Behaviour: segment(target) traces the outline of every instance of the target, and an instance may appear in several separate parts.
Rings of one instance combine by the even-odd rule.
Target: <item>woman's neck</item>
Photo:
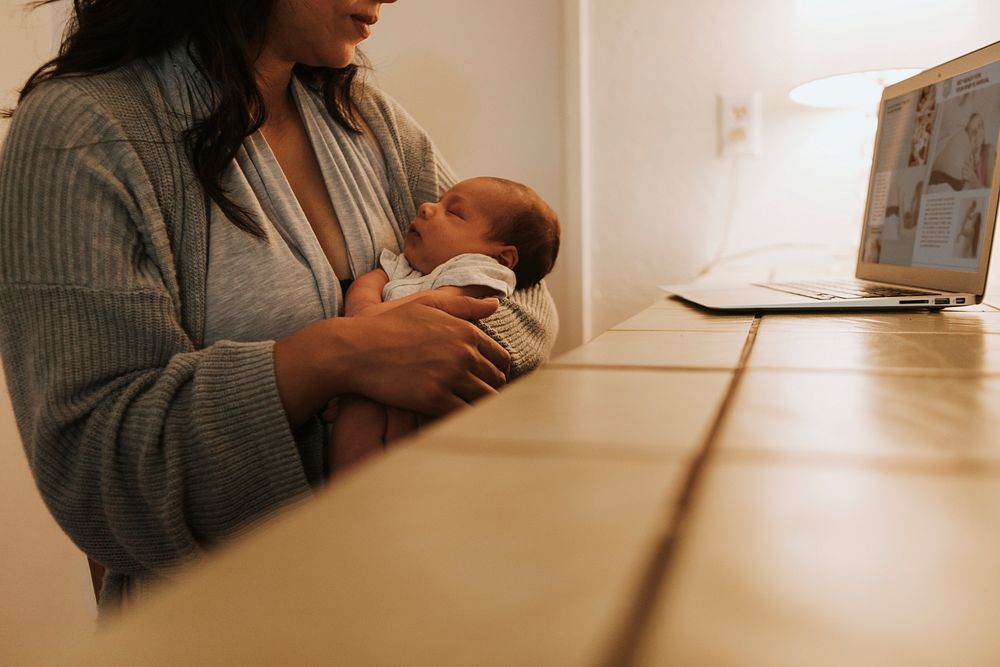
[[[291,93],[291,80],[294,63],[283,59],[265,49],[258,58],[254,64],[258,89],[262,95],[266,117],[265,126],[278,127],[284,124],[291,114],[297,113]]]

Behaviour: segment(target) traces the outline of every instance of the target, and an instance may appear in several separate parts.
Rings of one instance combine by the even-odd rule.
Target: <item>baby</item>
[[[559,250],[560,226],[556,213],[529,187],[503,178],[479,177],[458,182],[436,201],[423,203],[407,229],[401,256],[384,249],[378,268],[359,277],[346,293],[345,316],[372,315],[397,306],[419,292],[434,290],[475,297],[507,297],[515,290],[535,286],[552,268]],[[417,427],[415,415],[358,397],[339,401],[330,435],[330,468],[337,470]]]

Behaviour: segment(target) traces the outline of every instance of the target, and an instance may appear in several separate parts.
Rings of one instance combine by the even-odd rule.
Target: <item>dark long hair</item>
[[[19,102],[43,81],[61,76],[79,76],[107,72],[142,58],[156,55],[186,41],[198,71],[210,82],[216,94],[212,111],[185,131],[183,139],[197,177],[205,191],[235,226],[257,237],[263,237],[263,230],[248,212],[229,199],[221,179],[245,137],[257,131],[266,119],[263,99],[257,87],[253,64],[262,47],[275,0],[74,0],[73,10],[57,56],[34,71],[21,90]],[[353,132],[361,132],[354,115],[351,93],[354,79],[366,62],[359,52],[358,63],[339,69],[296,65],[295,73],[305,84],[322,91],[328,111],[338,123]],[[31,7],[38,8],[58,0],[37,0]]]

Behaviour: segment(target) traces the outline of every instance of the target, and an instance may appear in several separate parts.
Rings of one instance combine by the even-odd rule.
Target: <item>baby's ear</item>
[[[505,246],[501,246],[495,250],[492,256],[494,259],[504,266],[510,269],[514,269],[519,261],[518,252],[516,247],[512,245],[507,245]]]

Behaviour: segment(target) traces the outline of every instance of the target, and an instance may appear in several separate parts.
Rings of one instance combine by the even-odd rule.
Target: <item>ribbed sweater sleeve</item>
[[[138,579],[176,566],[270,511],[309,491],[306,473],[277,392],[272,363],[272,343],[222,343],[199,350],[182,324],[183,296],[178,289],[177,267],[147,170],[113,116],[72,79],[47,82],[31,92],[17,110],[0,159],[0,350],[19,429],[38,487],[57,521],[82,549],[115,573]]]

